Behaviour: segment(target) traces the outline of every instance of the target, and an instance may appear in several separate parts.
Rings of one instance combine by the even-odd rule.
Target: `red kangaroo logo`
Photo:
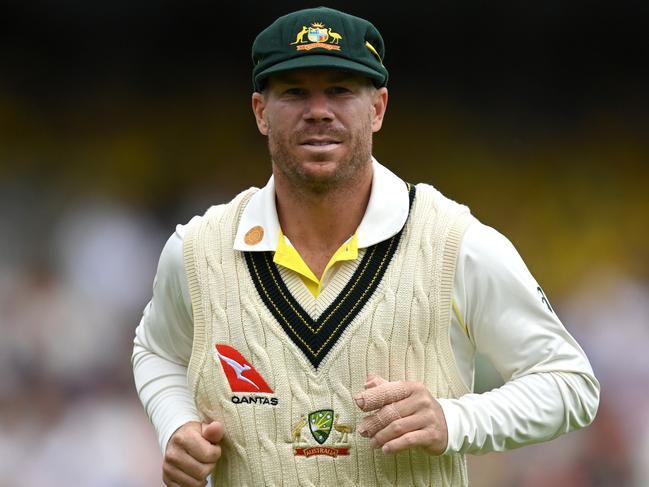
[[[273,391],[267,384],[261,376],[237,350],[225,344],[215,344],[216,350],[232,392],[248,392],[273,393]]]

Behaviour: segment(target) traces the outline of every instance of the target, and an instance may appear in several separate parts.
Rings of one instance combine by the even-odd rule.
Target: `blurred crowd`
[[[149,298],[156,257],[162,245],[162,233],[150,216],[108,201],[85,201],[57,216],[42,208],[43,217],[24,225],[19,224],[26,216],[16,209],[28,207],[33,203],[15,195],[7,201],[8,191],[3,191],[0,224],[12,236],[4,240],[0,271],[0,487],[41,486],[138,487],[160,485],[157,445],[132,385],[129,363],[132,338],[138,315]],[[39,204],[57,204],[39,198]]]
[[[67,123],[58,125],[23,106],[0,102],[0,126],[14,130],[0,144],[0,356],[0,487],[147,487],[160,485],[161,452],[133,386],[130,358],[135,327],[150,296],[159,253],[175,226],[250,185],[263,185],[269,171],[263,139],[257,135],[247,110],[248,92],[230,102],[207,96],[157,104],[141,99],[136,110],[129,99],[77,111],[63,110]],[[510,237],[545,290],[562,321],[583,346],[603,387],[599,413],[592,427],[548,443],[502,454],[469,457],[472,487],[596,486],[645,487],[649,484],[649,318],[648,197],[646,187],[649,153],[641,124],[632,130],[604,115],[596,127],[566,134],[508,123],[498,130],[489,118],[468,116],[432,98],[398,102],[377,141],[375,154],[411,182],[429,181],[453,198],[468,203],[478,217]],[[485,365],[476,380],[484,389],[498,384]]]

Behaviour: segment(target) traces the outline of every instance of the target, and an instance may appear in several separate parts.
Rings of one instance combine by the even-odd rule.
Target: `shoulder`
[[[471,214],[470,210],[467,206],[447,197],[431,185],[421,183],[416,185],[416,193],[412,208],[413,224],[422,227],[427,238],[441,237],[447,246],[454,248],[455,254],[466,231],[476,220]]]
[[[461,251],[465,256],[479,261],[484,260],[493,261],[505,256],[509,256],[513,253],[518,255],[511,241],[496,229],[481,222],[476,217],[472,215],[469,207],[443,194],[432,185],[420,182],[416,187],[415,204],[426,207],[425,211],[433,211],[439,214],[449,214],[456,217],[462,216],[468,220],[461,247]]]
[[[420,183],[415,185],[416,190],[415,199],[415,204],[433,208],[438,212],[470,213],[469,207],[446,196],[433,186],[426,183]]]
[[[462,243],[461,252],[461,256],[466,264],[475,267],[479,267],[483,269],[501,269],[512,266],[517,267],[524,265],[521,257],[511,241],[504,235],[493,227],[483,224],[476,219],[474,224],[470,225],[466,232]]]
[[[477,222],[466,231],[458,257],[456,281],[457,291],[472,299],[472,303],[466,303],[469,307],[468,312],[473,321],[478,321],[472,311],[485,309],[481,306],[477,306],[476,303],[500,303],[500,307],[519,305],[523,303],[533,303],[534,308],[539,303],[538,296],[542,290],[513,243],[504,235],[494,228]]]

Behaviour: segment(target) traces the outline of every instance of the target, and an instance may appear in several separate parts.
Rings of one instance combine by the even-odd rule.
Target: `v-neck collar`
[[[246,262],[257,292],[267,308],[290,339],[302,352],[316,370],[330,350],[336,343],[349,324],[356,318],[378,287],[398,247],[402,232],[403,226],[395,235],[368,248],[350,280],[322,314],[316,318],[311,317],[289,290],[273,260],[272,252],[244,252]],[[414,199],[415,195],[415,187],[410,185],[408,211]]]

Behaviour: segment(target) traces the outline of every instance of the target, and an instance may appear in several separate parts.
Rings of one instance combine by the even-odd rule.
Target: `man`
[[[259,131],[268,138],[273,174],[265,188],[248,190],[177,229],[162,251],[152,297],[136,333],[133,363],[137,391],[158,433],[164,455],[163,478],[167,486],[203,486],[209,475],[214,485],[467,485],[464,454],[501,451],[549,439],[592,422],[598,405],[599,387],[584,353],[560,323],[542,291],[508,240],[470,215],[467,208],[448,199],[428,185],[409,186],[372,157],[372,135],[381,128],[388,100],[383,40],[374,26],[365,20],[323,7],[298,11],[279,18],[256,38],[252,50],[254,60],[252,107]],[[476,350],[489,357],[506,381],[503,387],[484,394],[472,394]]]

